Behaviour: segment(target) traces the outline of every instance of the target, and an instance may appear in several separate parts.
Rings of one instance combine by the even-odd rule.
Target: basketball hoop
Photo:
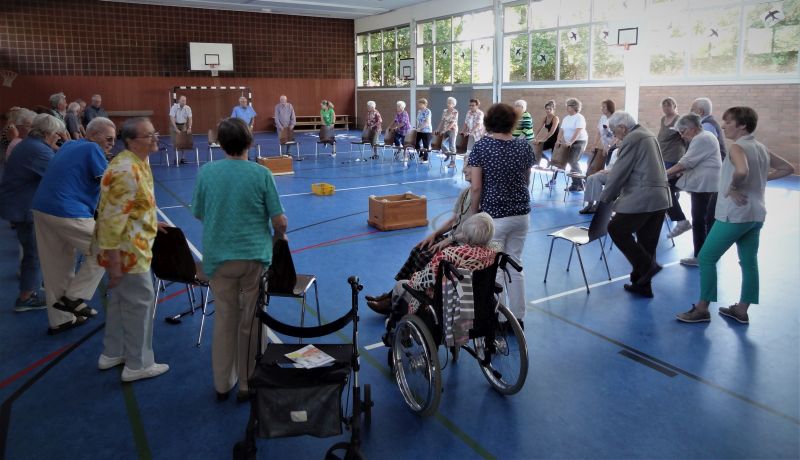
[[[211,73],[211,76],[214,77],[218,77],[219,75],[218,65],[216,64],[208,64],[208,67]]]
[[[10,70],[0,70],[0,78],[1,76],[3,81],[2,85],[6,87],[12,87],[12,83],[14,80],[18,75],[18,74]]]

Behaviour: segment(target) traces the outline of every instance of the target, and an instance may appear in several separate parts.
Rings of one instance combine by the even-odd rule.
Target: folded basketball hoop
[[[0,77],[2,77],[3,82],[3,86],[8,87],[12,87],[12,83],[18,75],[18,74],[10,70],[0,70]]]

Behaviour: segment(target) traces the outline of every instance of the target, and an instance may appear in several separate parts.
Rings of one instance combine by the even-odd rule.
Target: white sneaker
[[[694,257],[686,257],[688,258],[683,258],[680,260],[680,264],[687,266],[691,266],[695,267],[699,266],[697,259]]]
[[[686,219],[676,223],[676,224],[671,231],[667,233],[667,239],[674,238],[684,233],[692,228],[692,224]]]
[[[98,360],[98,369],[103,370],[107,370],[124,363],[125,361],[124,357],[120,356],[121,357],[109,357],[103,354],[101,354]]]
[[[158,376],[168,371],[170,367],[166,364],[155,363],[146,368],[137,370],[130,369],[126,365],[122,371],[121,380],[124,382],[130,382],[142,379],[150,378]]]

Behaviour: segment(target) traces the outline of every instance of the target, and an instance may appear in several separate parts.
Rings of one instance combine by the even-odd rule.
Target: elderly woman
[[[471,152],[474,146],[474,143],[481,139],[485,134],[485,128],[483,123],[484,113],[479,109],[480,105],[480,101],[477,99],[470,99],[469,104],[469,109],[466,114],[463,128],[461,134],[468,137],[467,150],[467,155]]]
[[[33,111],[25,108],[19,108],[19,110],[15,111],[13,119],[11,121],[13,122],[18,134],[16,138],[9,143],[5,153],[5,159],[6,161],[13,151],[20,142],[27,137],[31,129],[33,121],[37,114]]]
[[[764,145],[757,141],[752,134],[757,127],[758,114],[751,107],[733,107],[724,112],[722,129],[728,139],[734,141],[723,162],[719,183],[719,195],[715,212],[716,221],[709,233],[698,256],[700,271],[700,298],[689,311],[676,315],[679,322],[710,322],[709,305],[717,300],[717,272],[716,264],[732,245],[736,243],[742,275],[742,282],[739,301],[729,307],[719,307],[719,313],[740,323],[749,324],[748,308],[759,301],[758,249],[761,229],[766,217],[764,194],[767,181],[783,177],[794,172],[794,168],[783,159],[769,152]]]
[[[471,176],[472,212],[484,211],[494,219],[495,229],[494,239],[504,251],[520,262],[530,224],[529,216],[531,209],[528,188],[531,170],[534,165],[534,153],[529,143],[522,139],[515,139],[511,133],[517,121],[517,115],[513,107],[507,104],[499,103],[490,107],[484,120],[485,128],[493,135],[484,137],[476,144],[468,159],[468,165],[472,167]],[[510,274],[510,281],[506,293],[509,300],[506,304],[522,325],[526,309],[524,279],[524,272],[512,270]],[[498,282],[503,282],[503,275],[498,273]]]
[[[569,148],[568,162],[572,172],[582,173],[579,161],[582,153],[585,148],[588,141],[588,135],[586,131],[586,121],[583,115],[580,113],[582,105],[578,99],[574,98],[570,98],[566,100],[566,104],[568,115],[561,121],[559,138],[556,144],[556,148],[563,146]],[[584,188],[582,179],[574,177],[568,191],[583,191]]]
[[[471,196],[470,187],[466,187],[460,194],[455,203],[452,216],[444,222],[433,232],[415,246],[411,251],[405,263],[396,275],[395,280],[409,279],[413,273],[423,269],[435,254],[446,247],[456,244],[463,240],[461,224],[473,215],[471,207]],[[377,313],[388,315],[391,303],[391,291],[378,296],[366,296],[368,306]],[[463,172],[467,182],[471,181],[470,173],[471,167],[465,165]]]
[[[668,170],[677,163],[686,151],[686,146],[682,137],[674,128],[676,123],[680,117],[677,111],[677,102],[671,97],[666,97],[661,103],[663,115],[660,121],[660,128],[657,136],[666,168]],[[667,212],[668,217],[676,224],[668,234],[667,238],[673,238],[692,228],[692,224],[686,218],[679,201],[679,191],[676,185],[677,175],[669,179],[670,188],[672,197],[672,205]]]
[[[382,120],[381,115],[376,108],[376,103],[373,101],[367,101],[367,110],[365,126],[363,133],[365,138],[369,139],[373,149],[372,159],[378,159],[378,155],[377,151],[378,147],[378,137],[382,129]]]
[[[73,102],[68,105],[64,120],[67,132],[73,141],[83,138],[81,131],[81,125],[79,117],[80,104],[76,102]]]
[[[391,295],[391,309],[389,319],[387,323],[387,331],[392,331],[395,325],[405,314],[415,312],[418,306],[417,301],[402,287],[406,283],[415,290],[425,291],[429,296],[433,297],[433,289],[439,270],[440,261],[449,261],[454,267],[473,271],[480,270],[490,266],[494,263],[496,251],[488,247],[494,232],[494,226],[492,218],[485,212],[474,214],[462,223],[460,244],[446,247],[436,253],[423,269],[412,274],[408,280],[402,279],[397,281]]]
[[[593,149],[596,154],[600,153],[605,157],[608,153],[610,148],[613,143],[614,137],[613,133],[608,125],[608,119],[616,110],[616,106],[613,100],[608,99],[601,102],[601,115],[597,127],[597,136],[593,145]]]
[[[417,125],[416,123],[417,136],[415,148],[420,152],[420,157],[423,163],[428,162],[428,153],[430,149],[431,134],[432,130],[431,112],[429,108],[427,99],[422,98],[417,101]]]
[[[555,107],[555,101],[551,100],[544,105],[545,116],[541,123],[539,130],[535,133],[533,144],[536,164],[539,164],[543,156],[543,152],[548,150],[552,151],[557,141],[560,123],[559,117],[554,113]]]
[[[273,239],[285,238],[287,223],[271,171],[247,160],[247,153],[253,142],[253,137],[246,124],[238,119],[228,119],[219,123],[218,140],[226,155],[226,160],[206,164],[200,171],[194,191],[192,212],[203,224],[204,271],[210,278],[210,284],[216,299],[216,318],[214,326],[212,350],[212,365],[214,386],[219,400],[226,399],[238,380],[239,388],[237,399],[246,401],[248,394],[247,381],[253,367],[252,358],[256,352],[258,333],[252,333],[252,322],[261,272],[271,264]]]
[[[456,139],[456,134],[458,127],[458,118],[459,114],[455,107],[457,103],[456,99],[452,97],[447,97],[447,108],[443,109],[442,118],[434,134],[442,135],[442,151],[445,155],[445,161],[450,160],[448,167],[451,168],[455,167]]]
[[[405,110],[407,104],[403,101],[397,101],[396,106],[396,114],[391,127],[395,129],[395,136],[393,140],[393,145],[402,147],[404,142],[405,137],[411,128],[408,114]]]
[[[676,184],[678,188],[689,193],[691,197],[692,211],[692,226],[694,249],[693,256],[681,259],[680,263],[689,266],[697,266],[697,257],[714,222],[714,211],[715,198],[717,194],[722,162],[720,152],[719,144],[713,134],[703,129],[700,117],[694,114],[689,114],[680,118],[675,125],[675,129],[688,144],[686,152],[677,163],[666,171],[668,177],[675,177],[680,175]]]
[[[516,113],[517,113],[518,119],[517,125],[512,133],[515,138],[522,138],[530,143],[534,140],[533,119],[529,112],[527,110],[527,102],[521,99],[514,102],[513,106]]]
[[[64,127],[63,122],[48,114],[40,114],[35,117],[27,137],[15,147],[5,166],[5,171],[0,184],[0,217],[9,221],[15,229],[19,243],[22,249],[22,257],[20,269],[19,291],[15,304],[15,311],[19,312],[46,308],[45,297],[38,292],[42,284],[42,278],[37,250],[31,204],[35,193],[50,161],[54,156],[54,145]]]

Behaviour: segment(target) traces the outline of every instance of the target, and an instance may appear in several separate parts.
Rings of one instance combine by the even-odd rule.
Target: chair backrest
[[[192,135],[189,133],[184,131],[180,131],[176,133],[176,143],[175,148],[178,150],[186,150],[194,148]]]
[[[384,144],[387,146],[393,145],[395,137],[396,129],[394,128],[387,128],[386,132],[384,135]]]
[[[322,126],[320,130],[319,138],[320,142],[332,143],[335,142],[335,135],[333,126]]]
[[[597,208],[594,214],[588,231],[589,241],[593,241],[606,235],[607,233],[607,227],[611,218],[612,212],[612,205],[609,203],[598,201],[597,204]]]
[[[158,231],[152,248],[153,254],[151,268],[155,276],[161,280],[191,284],[196,281],[197,268],[189,246],[182,230],[177,227],[166,227],[164,232]]]
[[[268,292],[279,294],[293,294],[295,283],[296,285],[296,273],[291,254],[287,241],[283,239],[277,239],[273,246],[273,250],[272,261],[268,271],[269,273]]]
[[[430,145],[430,149],[436,151],[437,151],[441,150],[442,146],[443,138],[442,134],[434,134]]]
[[[280,144],[285,144],[285,143],[294,141],[294,134],[293,129],[292,129],[288,127],[283,127],[285,128],[282,128],[279,134],[279,140]]]
[[[459,153],[466,153],[468,145],[469,139],[469,135],[458,134],[457,136],[456,147],[456,152]]]
[[[416,129],[411,129],[406,135],[404,138],[403,144],[405,148],[411,147],[415,147],[417,143],[416,141],[417,137],[417,133]]]
[[[208,130],[208,143],[211,144],[216,144],[218,139],[217,136],[217,129],[216,127]]]

